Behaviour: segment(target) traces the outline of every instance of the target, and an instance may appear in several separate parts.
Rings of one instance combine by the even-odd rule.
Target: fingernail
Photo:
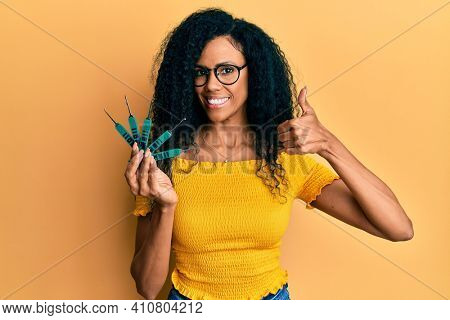
[[[150,150],[147,148],[145,152],[145,156],[146,158],[149,157],[150,153]]]
[[[307,94],[307,86],[305,86],[305,94]]]

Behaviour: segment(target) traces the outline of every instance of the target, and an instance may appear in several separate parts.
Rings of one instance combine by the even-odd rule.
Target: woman
[[[146,298],[154,299],[162,288],[168,274],[170,251],[174,252],[176,263],[171,279],[173,284],[168,299],[289,299],[288,274],[279,264],[281,238],[287,227],[293,200],[302,199],[308,209],[317,208],[344,222],[387,240],[398,241],[411,239],[413,235],[412,223],[390,189],[356,159],[334,135],[321,124],[306,97],[306,87],[297,95],[291,72],[283,53],[274,40],[258,27],[218,9],[207,9],[192,14],[167,36],[155,61],[159,66],[154,96],[151,105],[153,123],[152,136],[156,137],[186,117],[186,123],[174,130],[171,140],[177,147],[186,146],[191,150],[175,158],[163,160],[157,164],[148,149],[139,151],[135,144],[125,174],[132,193],[136,196],[135,214],[138,218],[136,245],[131,271],[139,293]],[[308,155],[317,153],[329,162],[337,174]]]

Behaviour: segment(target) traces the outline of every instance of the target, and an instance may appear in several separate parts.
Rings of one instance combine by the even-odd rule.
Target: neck
[[[230,149],[242,146],[243,144],[247,144],[249,141],[249,132],[248,128],[240,126],[213,126],[208,128],[205,128],[202,134],[205,141],[210,145],[214,146],[214,147]]]
[[[233,115],[223,121],[211,122],[205,126],[201,132],[205,141],[212,146],[221,148],[232,149],[248,143],[252,140],[252,132],[249,127],[245,107],[240,108],[240,112]]]

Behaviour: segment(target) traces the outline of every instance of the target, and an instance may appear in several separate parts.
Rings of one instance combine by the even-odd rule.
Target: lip
[[[229,102],[231,98],[229,97],[205,97],[205,105],[210,109],[218,109],[222,108]],[[208,102],[208,98],[219,99],[224,98],[228,98],[225,102],[219,105],[215,104],[211,104]]]

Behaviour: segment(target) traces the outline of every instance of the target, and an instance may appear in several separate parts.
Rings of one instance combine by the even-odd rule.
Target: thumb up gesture
[[[302,111],[302,115],[299,117],[287,120],[280,124],[277,128],[279,141],[282,143],[283,147],[279,152],[283,152],[284,151],[289,154],[299,154],[316,153],[322,156],[329,150],[329,146],[331,142],[335,137],[320,123],[314,110],[307,99],[307,89],[305,85],[301,90],[297,99]]]

